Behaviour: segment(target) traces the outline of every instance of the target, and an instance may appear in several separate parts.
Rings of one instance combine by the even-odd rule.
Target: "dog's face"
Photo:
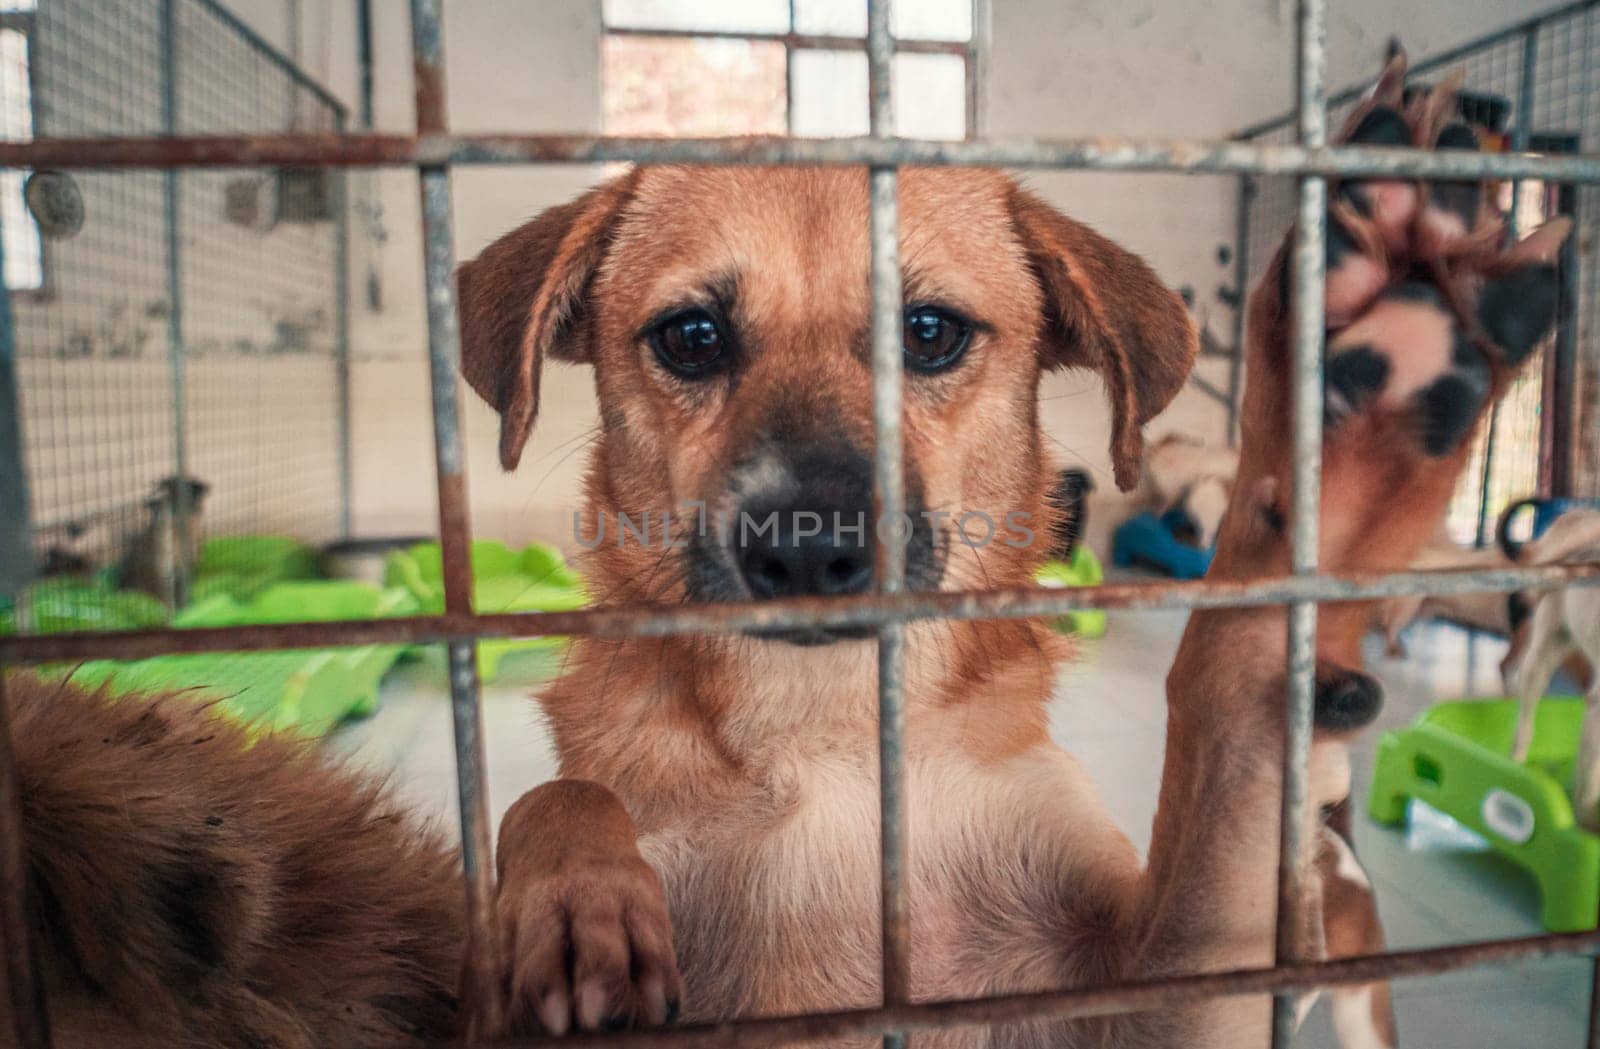
[[[603,422],[583,532],[603,580],[627,588],[626,600],[731,600],[856,593],[872,587],[874,543],[905,542],[908,586],[921,590],[1020,585],[1049,548],[1051,480],[1037,417],[1037,387],[1043,370],[1076,364],[1102,370],[1117,414],[1113,448],[1120,482],[1130,483],[1138,460],[1138,428],[1176,393],[1191,365],[1195,343],[1181,304],[1139,260],[1023,193],[1003,174],[976,170],[905,170],[899,184],[903,281],[905,484],[909,521],[873,519],[868,188],[863,169],[646,169],[636,170],[506,236],[461,270],[464,373],[502,415],[501,462],[513,469],[533,423],[540,361],[545,353],[594,365]],[[783,639],[815,644],[840,635],[809,633]]]

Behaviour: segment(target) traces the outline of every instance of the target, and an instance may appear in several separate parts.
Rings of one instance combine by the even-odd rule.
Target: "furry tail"
[[[189,1047],[384,1045],[449,1037],[454,1032],[462,914],[457,865],[443,842],[419,829],[374,786],[336,768],[302,744],[271,738],[253,741],[185,696],[112,700],[76,687],[13,674],[7,681],[23,806],[24,849],[33,893],[33,915],[59,1043],[122,1044],[106,1032],[125,1028],[165,1044]]]

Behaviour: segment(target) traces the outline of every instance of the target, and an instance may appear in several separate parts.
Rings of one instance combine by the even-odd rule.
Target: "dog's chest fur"
[[[709,1019],[867,1006],[880,1002],[879,802],[875,752],[799,739],[768,754],[761,788],[731,804],[645,829],[643,849],[666,883],[690,1018]],[[1084,958],[1083,924],[1106,917],[1120,906],[1121,885],[1131,885],[1137,859],[1121,834],[1104,818],[1086,778],[1070,757],[1047,744],[988,767],[949,747],[919,748],[913,731],[907,773],[912,880],[913,995],[922,1000],[1057,987],[1091,978],[1094,962]],[[918,1039],[929,1045],[989,1044],[989,1035],[971,1030]],[[1026,1044],[1045,1032],[1011,1029],[999,1041]]]

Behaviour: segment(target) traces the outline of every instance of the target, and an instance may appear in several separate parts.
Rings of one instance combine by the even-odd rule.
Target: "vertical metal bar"
[[[1290,568],[1297,574],[1314,574],[1317,566],[1320,504],[1326,200],[1326,180],[1315,176],[1301,178],[1292,257],[1293,376],[1293,443],[1294,463]],[[1304,896],[1303,841],[1308,823],[1308,775],[1314,689],[1317,605],[1298,601],[1288,609],[1288,695],[1280,820],[1280,841],[1275,956],[1279,965],[1293,960],[1299,937],[1301,903]],[[1300,143],[1308,148],[1326,145],[1325,52],[1326,28],[1324,0],[1300,0],[1298,7],[1297,104]],[[1273,1044],[1276,1049],[1288,1047],[1296,1021],[1296,995],[1275,995],[1273,1006]]]
[[[787,30],[784,40],[785,106],[785,134],[792,136],[795,134],[794,118],[795,112],[795,85],[794,62],[796,51],[793,40],[797,32],[796,14],[797,0],[789,0]]]
[[[15,334],[9,289],[0,278],[0,599],[13,597],[32,581],[37,570],[31,539],[31,508],[28,478],[24,459],[21,409],[15,364]],[[4,273],[4,252],[0,249],[0,274]]]
[[[1522,31],[1522,50],[1516,116],[1511,135],[1511,146],[1515,152],[1525,152],[1528,148],[1532,128],[1537,62],[1537,25],[1530,25]],[[1496,401],[1492,406],[1488,420],[1479,483],[1477,518],[1475,528],[1475,547],[1482,548],[1487,544],[1490,531],[1490,508],[1502,402]],[[1520,237],[1522,180],[1513,180],[1506,237],[1513,242]]]
[[[1533,122],[1535,99],[1535,81],[1538,59],[1537,26],[1529,26],[1522,34],[1522,53],[1519,80],[1516,121],[1512,129],[1511,148],[1518,153],[1528,151]],[[1508,235],[1513,241],[1521,236],[1520,215],[1521,180],[1514,180],[1508,219]]]
[[[360,128],[369,131],[374,127],[374,66],[372,0],[357,0],[357,41],[359,76],[358,120]]]
[[[187,437],[187,381],[183,323],[182,248],[180,172],[170,169],[164,173],[164,217],[166,233],[166,276],[169,299],[167,323],[174,451],[174,471],[179,483],[174,486],[172,510],[176,535],[187,538],[193,506],[188,485],[183,482],[189,477]],[[165,135],[176,136],[179,124],[178,98],[179,56],[176,0],[161,0],[162,123]],[[174,544],[174,577],[168,598],[175,609],[187,602],[191,571],[189,542],[181,540]]]
[[[469,528],[459,410],[458,374],[460,351],[454,272],[453,227],[448,167],[424,166],[420,170],[431,384],[443,571],[447,612],[471,612],[471,574]],[[466,883],[469,926],[463,980],[463,1003],[469,1032],[497,1029],[499,1000],[493,989],[499,972],[492,857],[485,780],[481,695],[476,667],[477,642],[462,641],[449,644],[448,654],[461,825],[462,857]],[[418,134],[440,133],[445,130],[444,64],[440,0],[412,0],[413,56]]]
[[[0,662],[0,943],[4,943],[6,992],[12,1019],[11,1034],[20,1049],[47,1049],[51,1043],[46,1005],[36,951],[28,921],[28,886],[23,837],[20,788],[14,756],[5,688],[6,667]],[[11,596],[32,579],[35,569],[30,536],[31,509],[22,452],[21,418],[15,371],[14,329],[9,289],[0,278],[0,596]],[[4,272],[3,237],[0,237],[0,275]]]
[[[1493,467],[1496,454],[1501,402],[1497,400],[1491,407],[1486,426],[1482,460],[1480,470],[1477,513],[1475,527],[1474,546],[1481,549],[1487,545],[1489,530],[1488,523],[1490,498],[1493,476]]]
[[[5,970],[13,1036],[19,1049],[49,1049],[51,1038],[39,962],[28,919],[28,874],[24,850],[20,784],[17,774],[10,723],[9,702],[6,695],[4,664],[0,664],[0,943],[5,944]]]
[[[991,31],[991,6],[988,0],[972,0],[972,34],[966,54],[966,73],[968,78],[966,97],[968,115],[967,139],[979,139],[984,130],[987,97],[986,80]]]
[[[873,411],[875,434],[874,526],[878,537],[875,547],[875,574],[881,592],[892,593],[903,589],[909,520],[904,513],[902,410],[903,305],[898,246],[898,176],[895,168],[873,168],[869,174],[871,247]],[[909,999],[910,967],[909,956],[910,930],[907,897],[908,854],[904,789],[904,626],[897,624],[881,627],[878,634],[879,740],[883,1003],[898,1004]],[[886,0],[868,0],[868,50],[871,135],[879,138],[893,136],[891,4]],[[903,1049],[907,1042],[903,1032],[889,1032],[883,1042],[890,1049]]]
[[[1250,274],[1249,263],[1250,214],[1257,191],[1255,176],[1241,175],[1239,179],[1238,206],[1235,233],[1233,292],[1235,299],[1231,337],[1232,347],[1228,378],[1228,440],[1231,447],[1237,447],[1239,440],[1239,419]]]
[[[334,172],[334,204],[337,216],[335,231],[335,369],[337,409],[337,467],[339,491],[338,532],[343,539],[352,536],[352,491],[353,487],[352,370],[350,339],[351,223],[349,186],[352,175],[347,168]],[[341,112],[335,114],[335,129],[342,134],[346,129],[346,116]]]
[[[1600,9],[1584,12],[1581,45],[1582,63],[1580,68],[1578,117],[1576,123],[1578,152],[1594,148],[1594,142],[1588,138],[1594,62],[1597,48],[1594,33],[1600,22]],[[1600,954],[1591,961],[1591,988],[1588,1014],[1587,1049],[1600,1049]],[[1577,315],[1578,291],[1576,287],[1578,272],[1576,249],[1577,235],[1572,235],[1563,249],[1563,266],[1569,269],[1573,278],[1572,312],[1568,319],[1573,341],[1578,343],[1582,339],[1581,322]],[[1581,432],[1572,417],[1583,410],[1577,396],[1579,378],[1575,376],[1571,388],[1574,392],[1574,400],[1562,407],[1568,413],[1567,426],[1571,433]],[[1568,484],[1576,483],[1576,472],[1584,456],[1583,448],[1568,452],[1571,459],[1568,477]],[[1577,213],[1576,201],[1584,195],[1578,186],[1566,187],[1571,190],[1575,205],[1572,210]],[[1580,216],[1574,214],[1575,230],[1581,230]],[[1595,292],[1600,295],[1600,284],[1595,284]]]

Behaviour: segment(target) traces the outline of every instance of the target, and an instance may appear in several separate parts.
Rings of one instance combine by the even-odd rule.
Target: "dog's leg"
[[[1581,733],[1580,746],[1574,773],[1574,798],[1575,818],[1580,825],[1592,831],[1600,830],[1600,677],[1591,685],[1585,697],[1586,704]]]
[[[1406,654],[1406,646],[1402,637],[1403,632],[1420,614],[1425,598],[1419,595],[1409,595],[1404,597],[1395,598],[1385,603],[1383,610],[1383,616],[1387,655],[1396,658],[1403,658]]]
[[[1525,762],[1532,742],[1537,708],[1555,672],[1567,655],[1566,646],[1562,644],[1560,617],[1561,600],[1559,594],[1551,594],[1539,602],[1534,611],[1525,644],[1518,660],[1506,675],[1508,684],[1519,699],[1519,710],[1512,755],[1517,762]]]
[[[635,825],[619,801],[603,787],[582,781],[560,779],[527,792],[506,814],[499,835],[500,903],[506,1023],[509,1033],[562,1035],[574,1027],[591,1030],[670,1022],[677,1014],[681,993],[667,908],[661,881],[637,850]]]
[[[1323,889],[1323,923],[1327,958],[1339,958],[1381,952],[1385,943],[1372,885],[1349,843],[1330,826],[1322,828],[1318,868]],[[1330,997],[1334,1026],[1343,1049],[1393,1049],[1397,1042],[1392,1000],[1387,982],[1333,988]]]
[[[1553,226],[1504,251],[1501,225],[1486,214],[1477,187],[1438,187],[1380,180],[1333,186],[1327,281],[1326,391],[1319,563],[1326,572],[1395,571],[1408,566],[1434,533],[1466,461],[1470,435],[1493,396],[1554,323],[1556,284],[1552,260],[1566,229]],[[1161,792],[1142,897],[1133,917],[1123,972],[1138,977],[1270,965],[1273,959],[1285,705],[1286,612],[1280,608],[1200,611],[1192,617],[1168,681],[1169,721]],[[1285,573],[1289,566],[1287,497],[1292,483],[1287,251],[1283,249],[1253,296],[1240,474],[1211,572],[1219,578]],[[1210,1002],[1119,1022],[1116,1034],[1140,1045],[1257,1045],[1266,1035],[1267,1001]],[[1448,94],[1421,97],[1402,113],[1400,72],[1391,67],[1347,140],[1466,147],[1473,138],[1464,126],[1445,126],[1455,104]],[[1322,668],[1355,668],[1372,609],[1354,604],[1322,608],[1318,626],[1318,706],[1351,691],[1347,679]],[[1303,906],[1289,946],[1297,957],[1315,957],[1321,914]],[[1314,884],[1315,826],[1305,827],[1306,854],[1289,857]],[[1330,747],[1313,746],[1311,780],[1317,784]]]

